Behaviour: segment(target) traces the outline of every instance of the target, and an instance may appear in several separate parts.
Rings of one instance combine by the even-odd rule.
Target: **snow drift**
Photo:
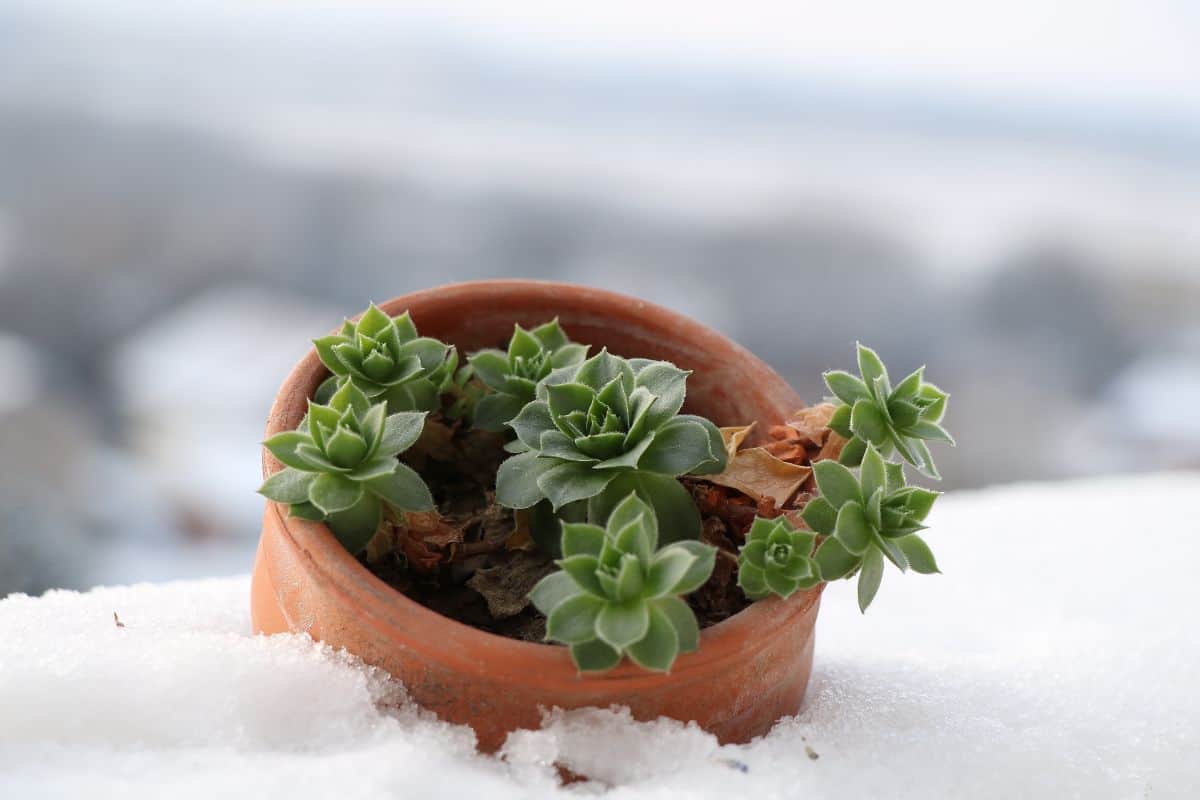
[[[632,722],[621,709],[549,714],[542,730],[514,733],[498,758],[477,755],[471,729],[441,723],[407,701],[401,685],[387,676],[301,636],[255,637],[249,633],[246,577],[10,597],[0,602],[0,796],[243,797],[549,797],[607,792],[618,797],[1193,797],[1200,791],[1200,692],[1195,688],[1200,632],[1193,615],[1200,606],[1200,521],[1187,502],[1200,497],[1200,475],[1183,474],[1010,488],[949,496],[934,510],[930,538],[945,575],[928,577],[887,574],[877,603],[861,618],[849,583],[827,590],[818,629],[816,666],[804,710],[752,744],[724,747],[692,725]],[[556,764],[592,780],[562,786]]]

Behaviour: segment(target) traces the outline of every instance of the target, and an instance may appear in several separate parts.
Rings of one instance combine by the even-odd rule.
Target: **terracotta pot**
[[[509,640],[448,619],[396,592],[348,555],[324,525],[286,517],[286,507],[268,501],[252,582],[252,622],[258,633],[301,632],[350,652],[402,679],[413,699],[445,720],[472,725],[483,750],[496,750],[510,730],[539,727],[542,709],[627,705],[635,718],[648,720],[663,716],[697,723],[724,742],[741,742],[766,732],[780,717],[798,712],[809,679],[820,590],[760,602],[702,633],[700,651],[679,657],[669,675],[645,672],[626,662],[600,677],[579,677],[565,647]],[[524,281],[488,281],[445,286],[403,296],[381,305],[393,315],[409,309],[421,333],[451,342],[465,352],[506,342],[515,321],[530,327],[557,315],[571,338],[627,356],[664,359],[694,371],[688,386],[688,411],[708,416],[721,426],[746,423],[775,424],[803,404],[791,388],[758,358],[718,333],[676,313],[637,299],[574,285]],[[266,435],[295,428],[305,411],[306,401],[326,374],[314,351],[309,353],[285,380],[270,414]],[[264,449],[264,476],[282,468]]]

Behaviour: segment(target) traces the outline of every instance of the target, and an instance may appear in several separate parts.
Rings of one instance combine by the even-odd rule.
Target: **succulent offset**
[[[925,440],[936,440],[954,444],[954,440],[940,423],[945,412],[948,395],[933,384],[923,381],[924,367],[917,369],[892,389],[885,367],[874,350],[859,344],[856,350],[861,378],[842,371],[827,372],[824,376],[828,388],[840,402],[828,426],[849,440],[839,460],[844,464],[856,467],[862,460],[868,443],[885,455],[894,449],[903,459],[931,477],[940,478]]]
[[[583,672],[605,671],[617,665],[624,655],[645,669],[668,672],[679,653],[695,651],[699,645],[699,626],[691,609],[681,596],[696,590],[710,577],[715,561],[715,548],[696,541],[677,542],[658,548],[659,531],[654,510],[632,492],[614,507],[606,528],[586,523],[562,523],[561,546],[564,557],[555,563],[562,569],[543,578],[530,593],[531,602],[547,617],[547,639],[567,644],[577,668]]]
[[[367,545],[381,522],[385,505],[400,511],[422,511],[432,508],[433,502],[428,486],[414,470],[397,460],[397,455],[410,447],[419,437],[424,426],[425,412],[398,412],[388,416],[384,401],[371,402],[354,382],[347,382],[334,393],[327,406],[310,401],[307,415],[296,430],[278,433],[263,443],[286,468],[268,478],[258,492],[273,500],[289,504],[291,516],[325,521],[350,553],[356,553]]]
[[[407,312],[393,318],[372,304],[357,322],[346,321],[340,333],[313,340],[321,361],[334,375],[317,390],[316,398],[322,402],[339,386],[350,380],[369,398],[386,400],[389,411],[433,411],[440,406],[440,393],[452,385],[457,365],[457,354],[453,347],[433,338],[420,337]]]
[[[698,537],[700,515],[689,493],[677,480],[678,475],[720,472],[726,464],[726,452],[719,430],[707,419],[678,413],[684,402],[688,372],[668,363],[637,359],[629,361],[603,350],[580,364],[554,371],[538,384],[535,398],[509,424],[519,438],[515,448],[522,451],[502,463],[497,478],[497,501],[504,506],[523,510],[547,500],[555,512],[568,516],[586,501],[586,519],[602,525],[617,504],[633,491],[652,507],[665,542]]]
[[[773,594],[786,599],[798,589],[809,589],[821,582],[822,576],[816,563],[811,556],[817,535],[811,531],[797,529],[783,516],[772,519],[755,517],[739,554],[738,584],[750,599],[757,600]]]
[[[578,364],[586,358],[587,346],[570,342],[556,319],[527,331],[517,324],[507,347],[507,352],[496,349],[485,349],[470,356],[468,361],[475,374],[492,392],[481,398],[475,408],[474,425],[490,431],[502,431],[520,412],[525,405],[535,399],[536,385],[555,369]]]
[[[939,571],[930,549],[917,533],[925,528],[922,523],[938,496],[937,492],[905,485],[902,465],[886,462],[872,445],[868,444],[858,476],[847,467],[833,460],[822,460],[813,465],[820,496],[808,501],[801,515],[812,530],[827,537],[819,546],[814,556],[824,580],[835,580],[858,572],[858,599],[861,610],[866,611],[880,586],[885,558],[903,571],[912,570],[925,575]]]

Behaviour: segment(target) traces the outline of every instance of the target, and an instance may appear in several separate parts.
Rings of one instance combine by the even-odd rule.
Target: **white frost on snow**
[[[867,617],[858,615],[849,583],[831,586],[822,605],[814,676],[803,712],[750,745],[722,747],[701,730],[671,722],[633,723],[619,710],[552,714],[543,730],[514,734],[499,759],[478,755],[470,729],[442,723],[407,703],[397,682],[301,636],[249,636],[246,577],[10,597],[0,602],[0,797],[84,796],[170,797],[553,797],[610,792],[612,797],[1026,797],[1148,798],[1200,796],[1200,692],[1196,688],[1200,633],[1194,614],[1200,606],[1200,520],[1191,508],[1200,496],[1200,473],[1005,488],[946,497],[935,511],[931,538],[945,574],[931,577],[890,575]],[[552,764],[557,762],[594,780],[562,787]]]

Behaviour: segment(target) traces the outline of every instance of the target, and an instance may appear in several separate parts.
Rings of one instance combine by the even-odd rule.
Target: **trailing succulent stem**
[[[316,399],[323,402],[339,387],[351,380],[368,398],[385,400],[389,412],[414,411],[433,411],[439,407],[441,393],[453,387],[458,360],[455,349],[433,338],[421,337],[407,312],[392,318],[372,303],[357,322],[346,321],[340,333],[313,340],[321,361],[334,375],[317,390]]]
[[[937,492],[906,485],[902,465],[886,462],[872,444],[868,444],[858,476],[844,465],[831,460],[818,461],[813,468],[820,496],[811,500],[802,511],[802,518],[812,530],[826,537],[817,549],[814,557],[824,580],[835,580],[858,572],[858,599],[861,610],[866,611],[880,585],[885,559],[903,571],[912,570],[925,574],[939,572],[933,553],[917,533],[926,527],[922,524],[938,496]]]
[[[527,331],[517,324],[506,351],[495,349],[485,349],[471,355],[468,360],[476,375],[491,391],[476,406],[474,423],[477,427],[496,432],[503,431],[528,403],[534,400],[537,384],[555,369],[577,365],[586,358],[588,346],[570,342],[556,319]]]
[[[713,571],[716,549],[696,541],[677,542],[658,548],[659,528],[653,508],[631,492],[615,506],[604,528],[588,523],[562,523],[561,541],[562,559],[555,563],[562,569],[543,578],[530,593],[531,602],[547,617],[546,639],[568,644],[573,661],[581,672],[605,671],[617,665],[624,655],[647,670],[669,671],[679,653],[693,652],[699,645],[699,628],[694,614],[682,597],[700,587]]]
[[[399,412],[388,415],[384,401],[371,402],[353,381],[346,382],[333,394],[327,406],[310,401],[307,415],[296,430],[279,433],[263,443],[286,468],[267,479],[258,491],[269,499],[290,505],[290,515],[310,520],[325,521],[350,553],[357,553],[367,545],[380,524],[385,504],[399,511],[424,511],[434,505],[429,489],[419,475],[396,458],[419,438],[424,426],[425,412]]]
[[[839,370],[823,374],[828,388],[840,402],[829,423],[829,427],[849,440],[840,457],[842,464],[855,467],[861,462],[869,443],[885,455],[895,450],[903,459],[931,477],[940,478],[926,442],[930,440],[943,441],[953,445],[955,441],[940,423],[945,412],[948,395],[933,384],[923,381],[924,367],[917,369],[892,389],[886,368],[874,350],[859,344],[856,349],[861,378]]]
[[[619,502],[633,492],[652,508],[665,541],[698,538],[701,517],[690,495],[677,479],[680,475],[717,473],[725,468],[726,452],[719,430],[707,419],[678,413],[684,402],[688,372],[668,363],[642,359],[626,360],[603,350],[582,363],[553,371],[536,386],[536,399],[526,404],[509,424],[519,438],[512,449],[519,452],[501,465],[497,478],[497,501],[504,506],[522,510],[547,500],[555,513],[586,503],[586,519],[595,524],[604,524]]]
[[[783,516],[773,519],[755,518],[739,554],[738,584],[750,599],[757,600],[773,594],[786,599],[798,589],[810,589],[821,581],[821,574],[816,563],[811,557],[816,536],[812,531],[798,530]]]

